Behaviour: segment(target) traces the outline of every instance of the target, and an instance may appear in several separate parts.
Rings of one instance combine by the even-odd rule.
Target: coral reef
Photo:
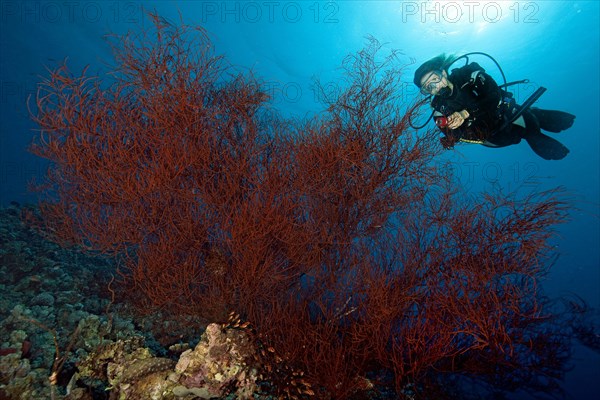
[[[112,398],[119,399],[165,399],[218,398],[232,394],[238,399],[250,399],[257,390],[257,369],[253,363],[255,351],[254,344],[242,330],[224,329],[220,324],[210,324],[194,349],[189,349],[182,353],[177,363],[169,358],[154,357],[148,348],[143,347],[143,341],[140,337],[105,344],[89,355],[78,366],[77,378],[81,380],[98,380],[108,382]]]
[[[254,357],[256,350],[252,341],[242,330],[229,329],[223,330],[219,324],[209,324],[199,344],[192,350],[187,350],[182,354],[176,367],[176,371],[181,374],[180,382],[188,389],[201,388],[205,390],[203,398],[220,397],[233,391],[237,398],[249,398],[256,390],[257,370],[250,362]]]
[[[137,331],[130,317],[125,313],[107,314],[107,307],[111,301],[107,287],[113,267],[104,258],[84,254],[75,249],[63,249],[23,223],[23,213],[31,212],[32,208],[14,204],[0,211],[0,289],[2,293],[0,306],[0,399],[37,399],[63,398],[64,390],[77,368],[76,364],[108,342],[138,335],[152,336],[147,332]],[[70,386],[71,396],[81,393],[87,393],[87,389],[78,390],[73,381]],[[56,372],[54,379],[60,391],[52,394],[55,388],[50,386],[50,377]],[[141,339],[127,339],[134,344]],[[55,357],[61,357],[60,365],[56,363]]]
[[[47,196],[30,219],[61,245],[77,245],[115,260],[100,272],[91,261],[57,249],[33,258],[28,238],[13,237],[11,248],[1,255],[11,292],[31,291],[26,304],[7,308],[0,329],[26,331],[28,339],[15,335],[28,350],[31,369],[17,358],[16,343],[6,343],[6,357],[11,361],[5,393],[20,376],[30,377],[39,363],[50,374],[52,386],[67,387],[69,397],[77,388],[73,361],[80,361],[82,379],[100,379],[115,399],[232,396],[243,398],[260,388],[282,398],[350,399],[372,389],[371,375],[381,370],[392,376],[384,385],[396,387],[396,395],[448,398],[443,378],[466,375],[509,390],[531,387],[554,390],[564,371],[570,343],[541,286],[553,249],[549,242],[555,225],[565,220],[567,207],[558,190],[521,196],[496,192],[468,199],[445,168],[433,163],[440,149],[430,133],[415,135],[408,123],[416,107],[401,101],[402,71],[397,52],[381,60],[379,43],[372,39],[365,49],[345,59],[342,90],[326,97],[327,109],[313,119],[294,122],[262,117],[269,96],[255,77],[236,73],[212,53],[211,44],[201,27],[175,26],[156,14],[150,14],[154,24],[142,33],[115,39],[115,70],[105,76],[74,75],[64,63],[41,82],[32,117],[39,126],[30,150],[52,163],[41,189]],[[160,345],[185,348],[181,327],[160,322],[154,311],[194,317],[221,323],[232,309],[250,321],[230,327],[209,324],[199,345],[182,353],[177,364],[158,350],[123,342],[143,324],[107,311],[113,300],[130,302],[151,321],[143,326],[161,325]],[[107,296],[108,270],[118,273],[117,296]],[[252,322],[254,337],[240,327]]]
[[[21,329],[10,332],[9,341],[2,343],[4,352],[0,356],[0,398],[6,398],[23,399],[36,398],[40,394],[36,386],[44,379],[44,375],[36,371],[32,370],[29,359],[22,356],[25,356],[21,351],[22,345],[27,339],[27,333]]]
[[[256,387],[256,365],[251,367],[247,360],[254,360],[253,345],[244,330],[212,324],[192,351],[188,342],[180,342],[185,335],[193,339],[204,326],[195,322],[192,330],[186,327],[192,323],[185,319],[172,322],[160,314],[131,320],[125,309],[117,306],[115,312],[107,313],[110,300],[106,288],[112,268],[104,259],[85,255],[74,249],[66,250],[47,240],[22,222],[21,215],[32,210],[15,204],[6,209],[0,209],[0,268],[3,278],[0,284],[3,294],[0,304],[0,331],[2,339],[0,346],[0,399],[42,400],[47,399],[90,400],[103,397],[95,393],[110,393],[110,399],[193,399],[203,393],[208,398],[234,393],[237,398],[249,398]],[[56,344],[65,362],[56,378],[59,389],[53,393],[49,383],[56,351]],[[157,343],[149,330],[155,326],[163,344]],[[157,357],[156,353],[169,354],[175,358]],[[174,370],[180,353],[178,372]],[[135,329],[138,324],[143,330]]]

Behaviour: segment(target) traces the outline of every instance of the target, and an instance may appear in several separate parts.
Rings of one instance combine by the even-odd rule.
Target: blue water
[[[561,185],[567,189],[577,209],[571,213],[571,221],[559,227],[554,243],[560,256],[544,286],[551,295],[579,294],[591,307],[600,308],[600,234],[599,224],[600,186],[599,156],[600,84],[599,3],[595,1],[472,2],[316,1],[235,2],[209,1],[202,2],[32,1],[1,1],[0,71],[1,75],[0,106],[0,204],[31,201],[33,197],[27,192],[27,182],[44,172],[44,164],[26,152],[33,126],[26,108],[27,96],[34,95],[38,76],[67,57],[74,72],[89,64],[93,73],[101,73],[111,53],[103,35],[138,30],[139,25],[150,24],[143,11],[153,9],[171,21],[202,25],[208,30],[217,52],[226,56],[230,63],[243,70],[249,69],[266,81],[273,97],[273,104],[287,115],[301,117],[319,110],[322,103],[311,87],[315,76],[332,89],[339,84],[341,62],[345,56],[361,49],[366,43],[366,36],[370,34],[382,43],[385,51],[398,48],[407,63],[405,85],[400,89],[408,102],[419,96],[412,84],[412,74],[420,63],[440,53],[488,52],[500,63],[509,81],[528,78],[531,84],[514,88],[521,102],[539,85],[549,89],[536,104],[541,108],[560,109],[578,115],[575,125],[558,138],[572,151],[565,160],[545,161],[536,156],[525,143],[502,149],[489,149],[475,145],[461,145],[443,156],[452,162],[464,186],[475,193],[498,185],[508,191],[518,188],[541,190]],[[600,392],[600,356],[578,345],[572,361],[574,368],[567,376],[565,386],[570,399],[586,399]],[[488,59],[476,58],[491,74],[500,81],[498,70]]]

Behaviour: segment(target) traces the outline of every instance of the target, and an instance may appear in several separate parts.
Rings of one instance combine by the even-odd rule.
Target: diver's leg
[[[572,114],[566,112],[555,110],[547,110],[531,107],[530,110],[533,115],[537,118],[541,129],[551,132],[557,133],[570,128],[573,124],[576,117]]]
[[[521,131],[522,136],[527,142],[535,153],[546,160],[558,160],[564,158],[569,152],[566,146],[563,145],[558,141],[540,132],[540,124],[537,118],[530,111],[525,111],[523,115],[525,123],[525,129]]]
[[[528,134],[525,139],[535,153],[546,160],[559,160],[564,158],[569,152],[568,148],[560,143],[560,142],[540,132],[536,134]]]
[[[522,127],[512,124],[507,127],[497,132],[492,136],[488,137],[483,144],[484,146],[489,147],[504,147],[520,143],[521,140],[525,131],[526,130]]]

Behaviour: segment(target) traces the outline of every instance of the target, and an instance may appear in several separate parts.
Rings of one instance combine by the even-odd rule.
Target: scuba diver
[[[460,57],[447,56],[443,54],[429,60],[421,65],[416,71],[414,77],[414,84],[419,87],[422,93],[433,96],[431,105],[434,110],[432,115],[438,127],[445,135],[440,140],[445,149],[452,149],[457,141],[481,144],[488,147],[502,147],[517,144],[524,138],[536,154],[547,160],[558,160],[564,158],[570,151],[558,141],[542,133],[540,129],[552,132],[559,132],[572,126],[575,116],[567,112],[535,108],[530,106],[547,90],[541,87],[521,106],[517,105],[512,94],[502,88],[518,83],[529,82],[525,80],[507,84],[501,68],[493,58],[484,53],[469,53]],[[487,56],[495,62],[503,76],[505,83],[499,86],[489,74],[476,62],[469,62],[468,57],[472,54],[479,54]],[[462,57],[468,60],[464,66],[454,69],[448,74],[449,67]]]

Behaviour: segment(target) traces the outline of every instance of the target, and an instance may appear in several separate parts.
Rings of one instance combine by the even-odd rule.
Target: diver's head
[[[416,71],[414,77],[414,82],[416,86],[418,86],[423,94],[430,94],[436,96],[449,97],[452,93],[453,85],[448,78],[447,70],[447,66],[451,64],[455,57],[449,56],[442,54],[422,64]]]

